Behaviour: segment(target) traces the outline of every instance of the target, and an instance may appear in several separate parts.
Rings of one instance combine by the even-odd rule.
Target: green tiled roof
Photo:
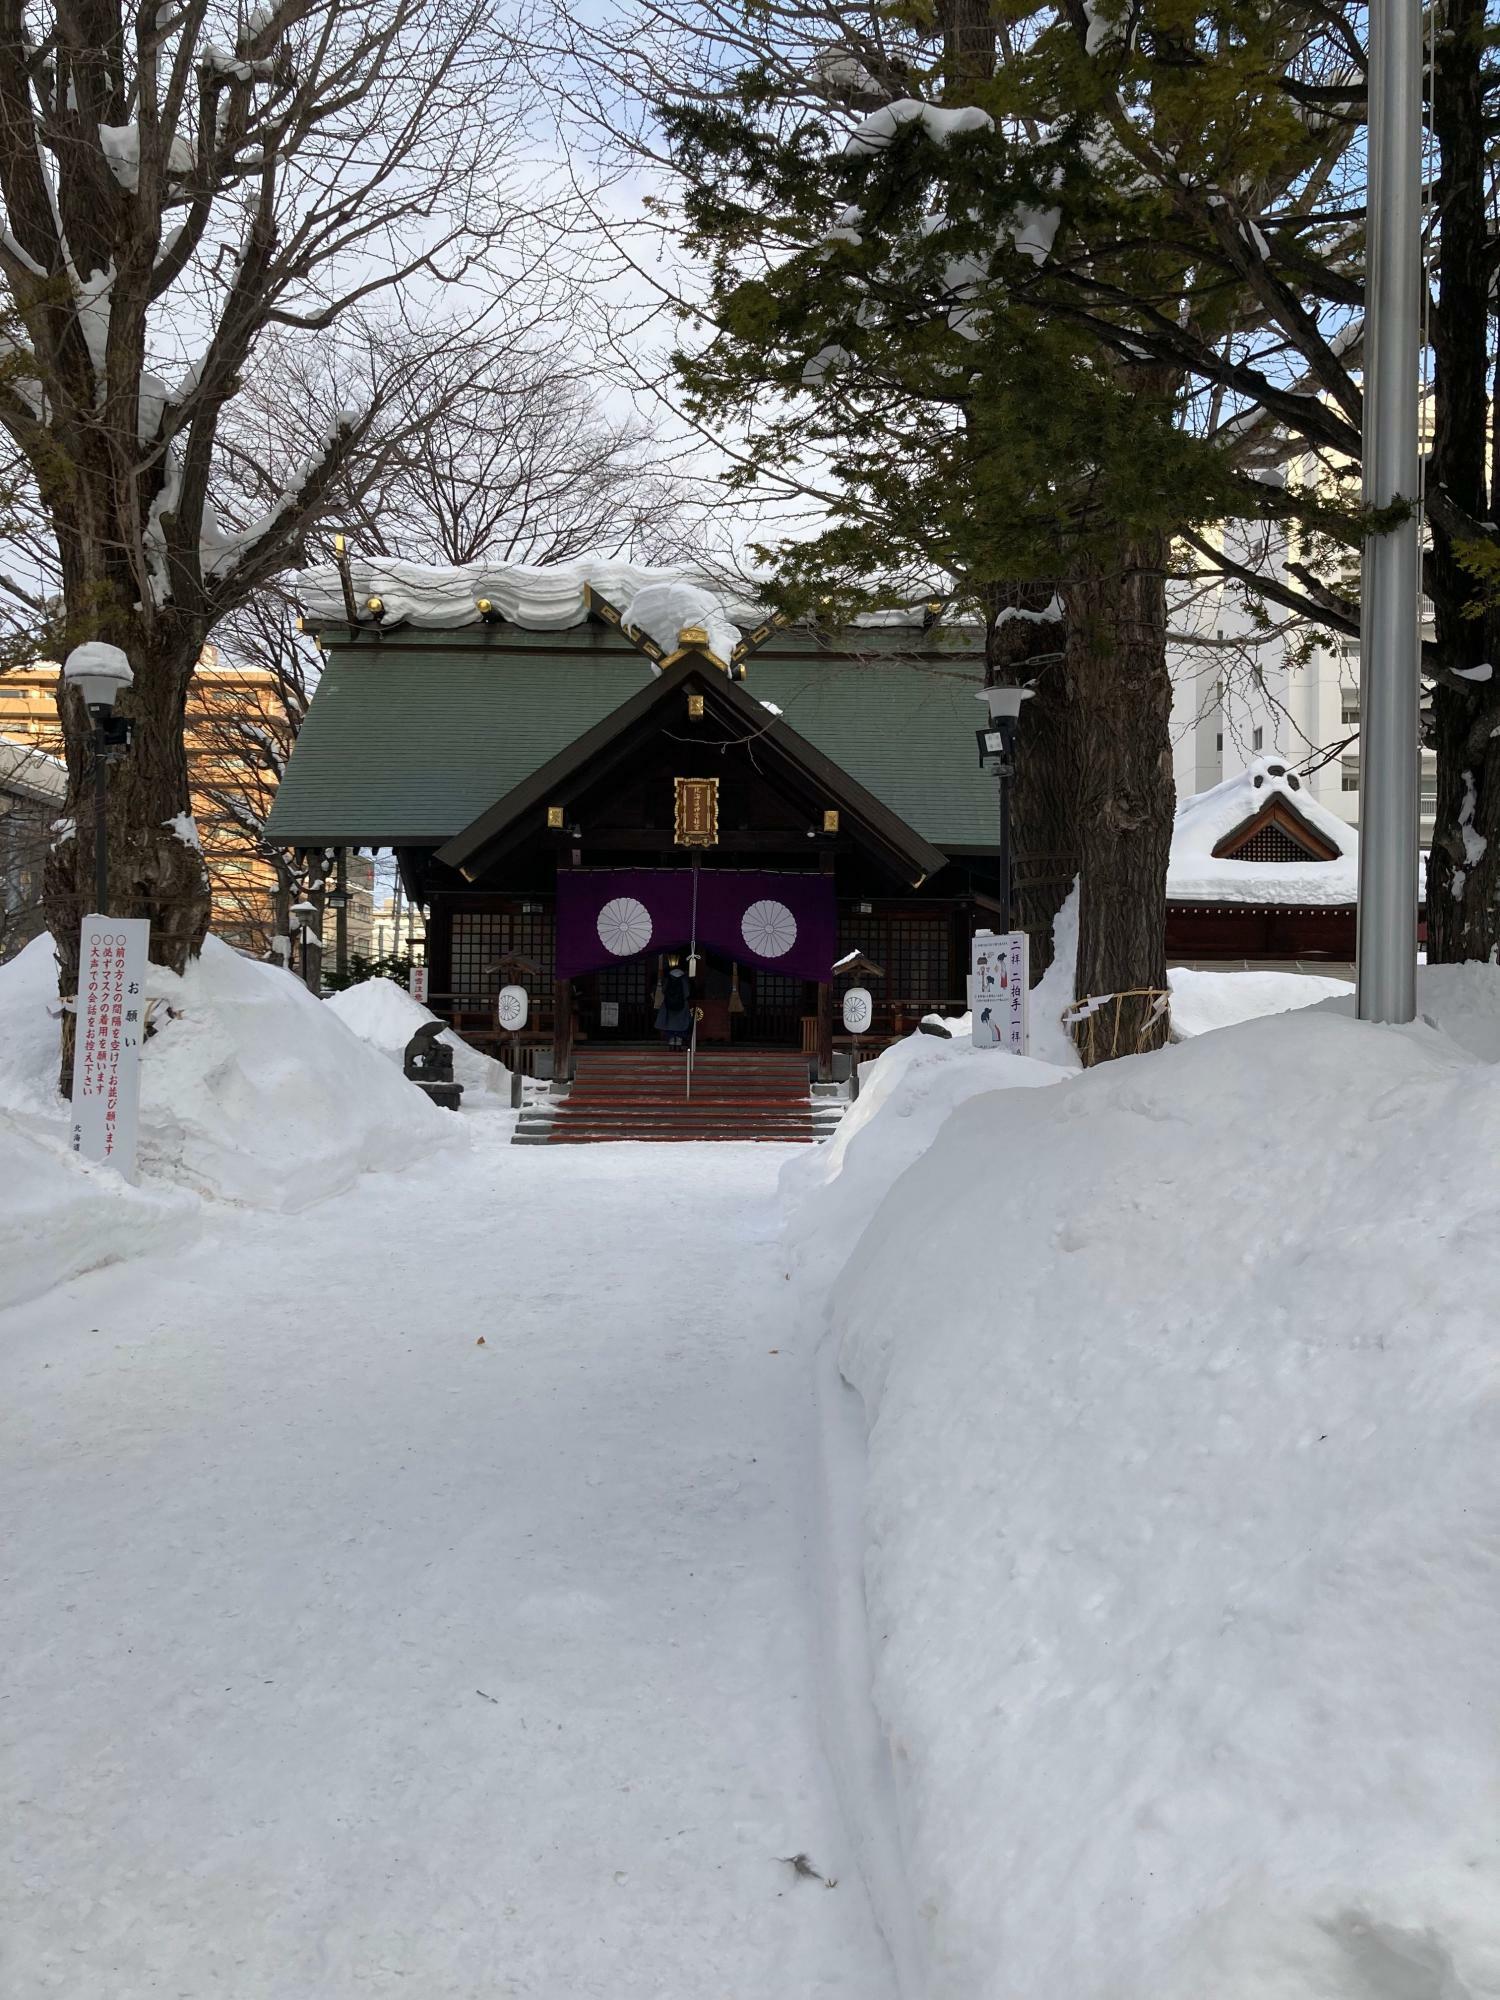
[[[647,684],[651,669],[634,647],[607,626],[587,623],[564,631],[523,632],[511,627],[363,634],[355,644],[330,636],[329,658],[269,818],[269,835],[290,845],[424,845],[449,838]],[[973,653],[949,651],[907,629],[858,633],[859,657],[828,653],[808,634],[785,632],[749,661],[744,691],[778,708],[796,730],[937,847],[950,852],[993,846],[999,825],[995,785],[978,766],[974,732],[983,715],[973,696],[983,670]]]

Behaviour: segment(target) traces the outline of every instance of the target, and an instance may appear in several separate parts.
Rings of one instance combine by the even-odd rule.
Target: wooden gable
[[[1251,864],[1289,864],[1328,863],[1339,859],[1339,852],[1326,837],[1301,816],[1284,794],[1276,793],[1247,820],[1222,838],[1212,850],[1215,858],[1239,860]]]

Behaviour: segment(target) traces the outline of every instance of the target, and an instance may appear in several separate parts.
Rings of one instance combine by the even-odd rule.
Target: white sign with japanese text
[[[428,967],[424,964],[413,964],[409,969],[409,995],[420,1004],[425,1005],[428,997],[429,983]]]
[[[130,1182],[136,1179],[140,1056],[146,1017],[145,983],[149,930],[148,919],[114,919],[92,914],[82,920],[72,1099],[72,1149],[86,1158],[111,1164]]]
[[[980,1047],[998,1047],[1023,1056],[1028,1052],[1029,1022],[1029,940],[1025,931],[1013,931],[1007,935],[981,931],[972,939],[970,986],[973,1045]]]

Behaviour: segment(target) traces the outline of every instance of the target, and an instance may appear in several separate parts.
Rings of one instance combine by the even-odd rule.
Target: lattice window
[[[497,973],[485,970],[506,955],[525,957],[539,968],[537,976],[520,979],[535,998],[551,995],[554,959],[554,920],[551,906],[538,906],[525,912],[518,907],[505,911],[461,911],[454,913],[452,929],[452,986],[458,1003],[477,1007],[491,1005],[500,983]]]
[[[1273,822],[1262,827],[1237,848],[1232,856],[1234,860],[1258,863],[1309,863],[1320,859],[1312,851],[1296,840],[1281,826]]]
[[[840,953],[857,949],[882,966],[886,977],[876,986],[881,1002],[895,1006],[939,1006],[953,998],[949,992],[949,943],[946,913],[889,915],[876,912],[865,915],[844,907],[840,912]]]

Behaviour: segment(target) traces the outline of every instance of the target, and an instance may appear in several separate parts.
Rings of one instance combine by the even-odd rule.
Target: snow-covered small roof
[[[66,769],[61,761],[29,745],[0,739],[0,787],[40,800],[60,800],[66,795],[67,783]]]
[[[1241,903],[1263,905],[1353,905],[1357,899],[1357,831],[1311,797],[1302,781],[1281,758],[1266,757],[1255,760],[1246,770],[1179,804],[1175,819],[1167,884],[1168,900],[1179,902]],[[1334,859],[1272,862],[1216,855],[1213,850],[1274,802],[1334,852]]]

